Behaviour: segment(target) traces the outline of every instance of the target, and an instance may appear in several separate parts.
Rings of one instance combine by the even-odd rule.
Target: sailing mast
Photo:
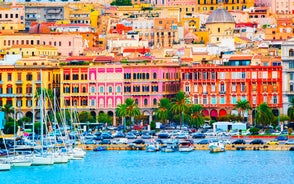
[[[41,152],[43,155],[43,96],[42,81],[42,69],[40,69],[40,78],[41,82],[40,87],[40,122],[41,128],[40,126],[41,132],[41,148],[42,148]]]

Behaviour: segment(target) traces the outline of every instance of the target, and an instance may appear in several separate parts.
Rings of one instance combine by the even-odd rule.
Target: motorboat
[[[209,144],[209,148],[211,154],[212,153],[225,152],[225,144],[223,142],[217,141],[218,142],[213,142]]]
[[[178,148],[180,152],[189,152],[194,150],[194,144],[193,140],[185,140],[180,142],[179,143],[179,148]]]
[[[160,146],[159,143],[155,142],[156,143],[153,142],[149,143],[146,147],[146,151],[149,152],[155,152],[160,150]]]
[[[54,156],[51,154],[35,154],[32,158],[32,160],[33,158],[32,165],[53,165],[54,163]]]
[[[3,159],[4,160],[0,160],[0,171],[7,171],[11,169],[11,165],[8,161]]]
[[[178,140],[167,140],[161,147],[161,151],[164,152],[174,152],[178,150]]]
[[[24,155],[16,155],[18,156],[9,157],[8,159],[11,165],[11,166],[18,167],[27,167],[32,165],[32,157],[31,157]]]

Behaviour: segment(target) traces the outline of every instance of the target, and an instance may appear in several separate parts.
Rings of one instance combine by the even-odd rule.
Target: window
[[[278,99],[277,96],[273,96],[272,98],[272,102],[273,104],[277,104],[278,103]]]
[[[256,79],[257,77],[257,72],[252,72],[252,79]]]
[[[83,87],[82,88],[82,93],[86,93],[87,91],[85,86]]]
[[[256,96],[253,96],[252,99],[252,104],[256,104]]]
[[[236,92],[236,83],[233,83],[232,86],[232,92]]]
[[[220,98],[220,104],[225,104],[226,103],[225,98],[226,97],[222,96]]]
[[[211,92],[215,92],[215,84],[211,84]]]
[[[8,94],[12,94],[13,92],[12,86],[7,86],[6,94],[7,93]]]
[[[272,77],[273,79],[277,79],[277,74],[278,76],[277,71],[273,71],[272,73]],[[291,78],[291,73],[290,72],[290,76]],[[292,78],[294,77],[292,75]],[[290,79],[290,80],[294,80],[292,79]],[[293,72],[292,74],[293,75]]]
[[[289,64],[289,68],[292,69],[294,68],[294,61],[290,61]]]
[[[32,81],[32,74],[30,73],[29,72],[26,76],[26,80],[28,81]]]
[[[119,93],[121,93],[121,86],[117,86],[116,92]]]
[[[267,96],[263,96],[263,102],[266,103],[267,103]]]
[[[294,73],[290,73],[289,76],[290,74],[290,80],[294,80]]]
[[[216,104],[216,97],[212,96],[214,97],[211,97],[211,104]]]
[[[22,100],[18,100],[16,101],[17,107],[21,107],[22,105]]]
[[[203,97],[203,104],[207,104],[208,102],[207,101],[207,97]]]
[[[205,84],[203,84],[203,93],[207,93],[207,85]]]
[[[185,92],[188,93],[190,92],[190,87],[191,86],[187,85],[185,87]]]
[[[112,87],[110,85],[108,88],[108,92],[111,93],[112,93]]]
[[[219,78],[221,79],[225,79],[225,72],[220,72],[219,75],[220,75]]]
[[[194,84],[194,92],[198,92],[198,84]]]
[[[100,93],[104,93],[104,87],[102,86],[100,86],[99,91]]]
[[[225,92],[225,84],[220,84],[220,92]]]
[[[96,91],[96,90],[95,86],[91,86],[90,91],[91,93],[95,93]]]
[[[194,97],[194,99],[193,103],[195,104],[199,104],[199,98],[198,97]]]
[[[144,105],[147,106],[148,104],[148,100],[146,99],[144,99]]]
[[[91,102],[91,106],[95,106],[96,104],[96,103],[95,99],[91,99],[90,104]]]
[[[21,73],[17,73],[17,75],[18,81],[21,81]]]
[[[153,105],[157,105],[157,99],[155,97],[153,100]]]
[[[73,80],[79,80],[79,75],[77,74],[73,74],[72,77]]]
[[[28,99],[27,101],[26,99],[26,105],[27,107],[31,107],[32,105],[32,100]]]
[[[220,28],[218,28],[218,33],[220,33]]]
[[[231,104],[236,104],[237,102],[237,97],[236,96],[232,96],[231,99]]]
[[[294,50],[292,49],[290,49],[289,52],[289,56],[294,56]]]
[[[241,92],[246,92],[246,87],[245,83],[242,83],[241,86]]]
[[[11,81],[12,79],[12,74],[10,73],[8,73],[7,76],[8,81]]]
[[[262,77],[263,79],[267,79],[268,77],[268,72],[267,71],[263,71],[262,73]]]

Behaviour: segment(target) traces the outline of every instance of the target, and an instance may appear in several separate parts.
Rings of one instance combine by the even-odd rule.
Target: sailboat
[[[1,160],[0,158],[0,171],[7,171],[11,169],[11,165],[6,158],[2,158]],[[7,146],[6,148],[5,138],[4,138],[2,130],[0,130],[1,135],[2,137],[6,152],[8,153]]]
[[[10,162],[11,166],[20,167],[18,166],[22,167],[31,166],[32,162],[32,158],[30,156],[23,154],[23,149],[17,149],[18,151],[16,152],[16,147],[17,147],[16,143],[16,139],[15,132],[16,124],[15,120],[16,118],[15,107],[14,109],[14,140],[13,155],[7,158],[8,161]],[[20,127],[18,127],[18,132],[20,131]],[[15,99],[15,106],[16,104],[16,97]]]
[[[53,165],[54,163],[53,155],[46,150],[44,153],[44,137],[43,133],[44,127],[43,128],[44,120],[44,110],[45,106],[42,85],[42,81],[41,83],[40,98],[39,102],[40,108],[40,115],[41,129],[40,127],[41,134],[41,138],[40,142],[41,144],[41,148],[39,153],[33,155],[33,158],[32,165]],[[41,80],[42,78],[42,69],[40,75]]]

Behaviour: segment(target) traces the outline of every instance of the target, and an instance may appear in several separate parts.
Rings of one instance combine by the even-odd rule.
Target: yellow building
[[[196,11],[200,13],[207,13],[213,11],[217,9],[220,3],[222,3],[222,1],[224,1],[224,9],[229,10],[227,11],[242,10],[250,7],[254,7],[254,0],[200,0],[196,0]]]
[[[37,102],[34,97],[34,95],[38,88],[40,88],[42,83],[42,88],[52,89],[53,70],[57,68],[57,65],[53,65],[46,57],[33,57],[29,58],[24,58],[18,61],[14,64],[8,65],[0,65],[0,107],[9,104],[16,108],[16,114],[17,120],[25,116],[32,118],[33,114],[33,109],[35,109],[35,117],[37,121],[40,117],[40,108]],[[51,108],[48,102],[47,108]],[[41,78],[43,79],[41,82]]]
[[[199,42],[206,44],[209,42],[209,32],[204,30],[201,30],[193,32],[198,38]]]
[[[42,56],[57,57],[58,55],[58,50],[56,47],[47,45],[13,45],[11,48],[7,49],[6,50],[6,54],[21,54],[23,58],[24,57],[38,56]]]
[[[218,9],[213,11],[209,16],[206,21],[206,29],[209,33],[209,42],[218,44],[222,42],[222,40],[227,39],[233,38],[233,32],[235,27],[235,23],[234,19],[231,14],[220,5]]]
[[[196,17],[188,16],[181,19],[181,25],[185,28],[190,30],[191,31],[195,31],[200,29],[200,22],[199,17]]]

